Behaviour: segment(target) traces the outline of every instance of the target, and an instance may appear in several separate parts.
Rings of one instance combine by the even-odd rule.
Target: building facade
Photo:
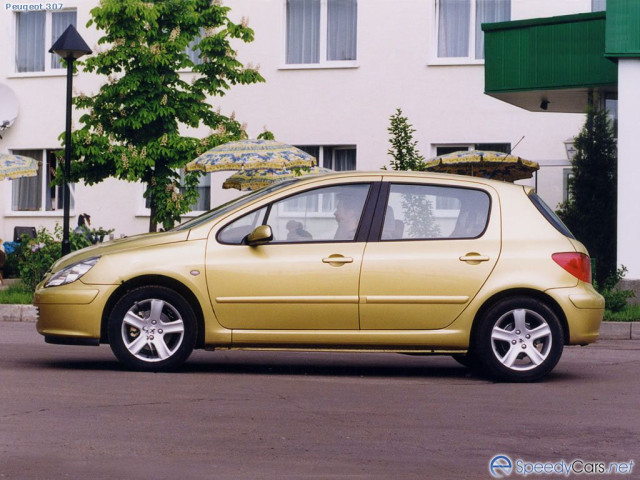
[[[541,169],[530,182],[553,208],[566,197],[566,178],[570,169],[565,142],[579,132],[585,116],[581,113],[532,112],[485,95],[484,37],[480,24],[588,12],[602,8],[601,2],[584,0],[321,0],[233,0],[230,14],[237,22],[244,16],[255,31],[255,42],[236,45],[240,61],[259,66],[266,83],[233,87],[223,98],[210,98],[211,106],[246,123],[249,136],[254,138],[266,128],[275,134],[277,140],[307,148],[318,156],[321,166],[336,169],[378,170],[389,163],[389,118],[399,107],[415,129],[414,138],[425,158],[456,149],[502,149],[540,163]],[[101,33],[85,26],[97,1],[66,0],[46,10],[29,9],[30,2],[4,2],[0,14],[0,85],[7,87],[19,107],[15,121],[1,133],[0,152],[25,154],[40,160],[40,176],[29,179],[0,181],[0,239],[11,240],[15,226],[53,227],[62,223],[61,193],[49,184],[57,162],[52,152],[60,148],[65,116],[65,71],[48,49],[69,23],[73,23],[95,53]],[[78,184],[73,187],[71,219],[72,228],[82,212],[91,215],[92,227],[115,228],[115,237],[147,231],[149,220],[142,185],[111,180],[92,186]],[[236,191],[221,190],[222,181],[232,172],[220,172],[203,177],[201,200],[193,214],[239,195]],[[94,94],[106,79],[79,71],[74,78],[74,94]]]

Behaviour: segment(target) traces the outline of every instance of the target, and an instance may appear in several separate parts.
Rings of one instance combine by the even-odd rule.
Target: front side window
[[[329,62],[355,61],[357,57],[357,0],[286,0],[286,64],[323,64]]]
[[[480,190],[424,185],[393,184],[391,187],[380,239],[393,241],[402,240],[423,240],[447,238],[452,239],[465,239],[478,237],[484,232],[489,218],[490,204],[489,196]]]
[[[453,58],[463,60],[484,60],[484,35],[481,28],[481,24],[507,21],[511,18],[511,0],[437,0],[437,58]]]
[[[273,203],[269,206],[243,216],[223,228],[218,235],[219,242],[231,244],[241,244],[244,238],[257,226],[266,224],[271,227],[273,234],[273,243],[295,243],[345,241],[354,241],[359,227],[365,204],[370,188],[370,184],[354,184],[320,188],[304,192]]]
[[[15,58],[17,72],[45,72],[63,68],[61,60],[57,54],[48,53],[49,49],[69,25],[76,26],[77,20],[76,10],[67,10],[65,11],[43,11],[21,12],[16,14],[16,45]]]
[[[12,212],[31,212],[54,211],[63,209],[63,187],[51,185],[56,176],[57,161],[54,150],[14,150],[12,153],[33,158],[39,162],[40,167],[37,176],[16,179],[11,182],[12,194]],[[74,186],[70,185],[71,194],[69,207],[74,208]]]

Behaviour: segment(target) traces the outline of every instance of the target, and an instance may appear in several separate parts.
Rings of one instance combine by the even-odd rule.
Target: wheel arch
[[[494,295],[485,301],[483,305],[478,310],[474,318],[470,336],[471,344],[476,337],[477,329],[484,314],[488,310],[499,302],[511,297],[523,296],[535,299],[544,303],[556,314],[561,324],[563,331],[563,340],[565,345],[569,344],[570,335],[569,328],[566,316],[560,306],[552,297],[541,291],[525,288],[517,288],[503,291]]]
[[[204,348],[204,315],[200,304],[196,297],[191,290],[182,283],[172,278],[161,275],[145,275],[130,279],[120,285],[112,294],[106,303],[102,314],[101,323],[101,343],[109,343],[108,334],[108,319],[113,309],[119,300],[127,293],[139,287],[152,286],[158,286],[167,288],[172,290],[183,296],[192,308],[196,317],[198,332],[198,336],[196,340],[196,348]]]

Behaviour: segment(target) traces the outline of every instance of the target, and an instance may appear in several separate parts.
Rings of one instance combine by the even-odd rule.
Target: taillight
[[[571,252],[566,252],[564,253],[556,253],[552,255],[553,260],[565,270],[580,280],[587,283],[591,283],[592,281],[591,264],[589,256],[583,253]]]

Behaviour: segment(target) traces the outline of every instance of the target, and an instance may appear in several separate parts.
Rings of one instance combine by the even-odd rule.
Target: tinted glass
[[[454,238],[461,239],[479,237],[484,232],[489,218],[490,206],[490,199],[487,193],[480,190],[424,185],[393,184],[390,188],[388,204],[386,209],[381,238],[383,240],[426,239]]]
[[[566,236],[570,238],[575,239],[575,238],[568,228],[549,206],[535,193],[532,192],[529,196],[532,202],[544,217],[561,233]]]

